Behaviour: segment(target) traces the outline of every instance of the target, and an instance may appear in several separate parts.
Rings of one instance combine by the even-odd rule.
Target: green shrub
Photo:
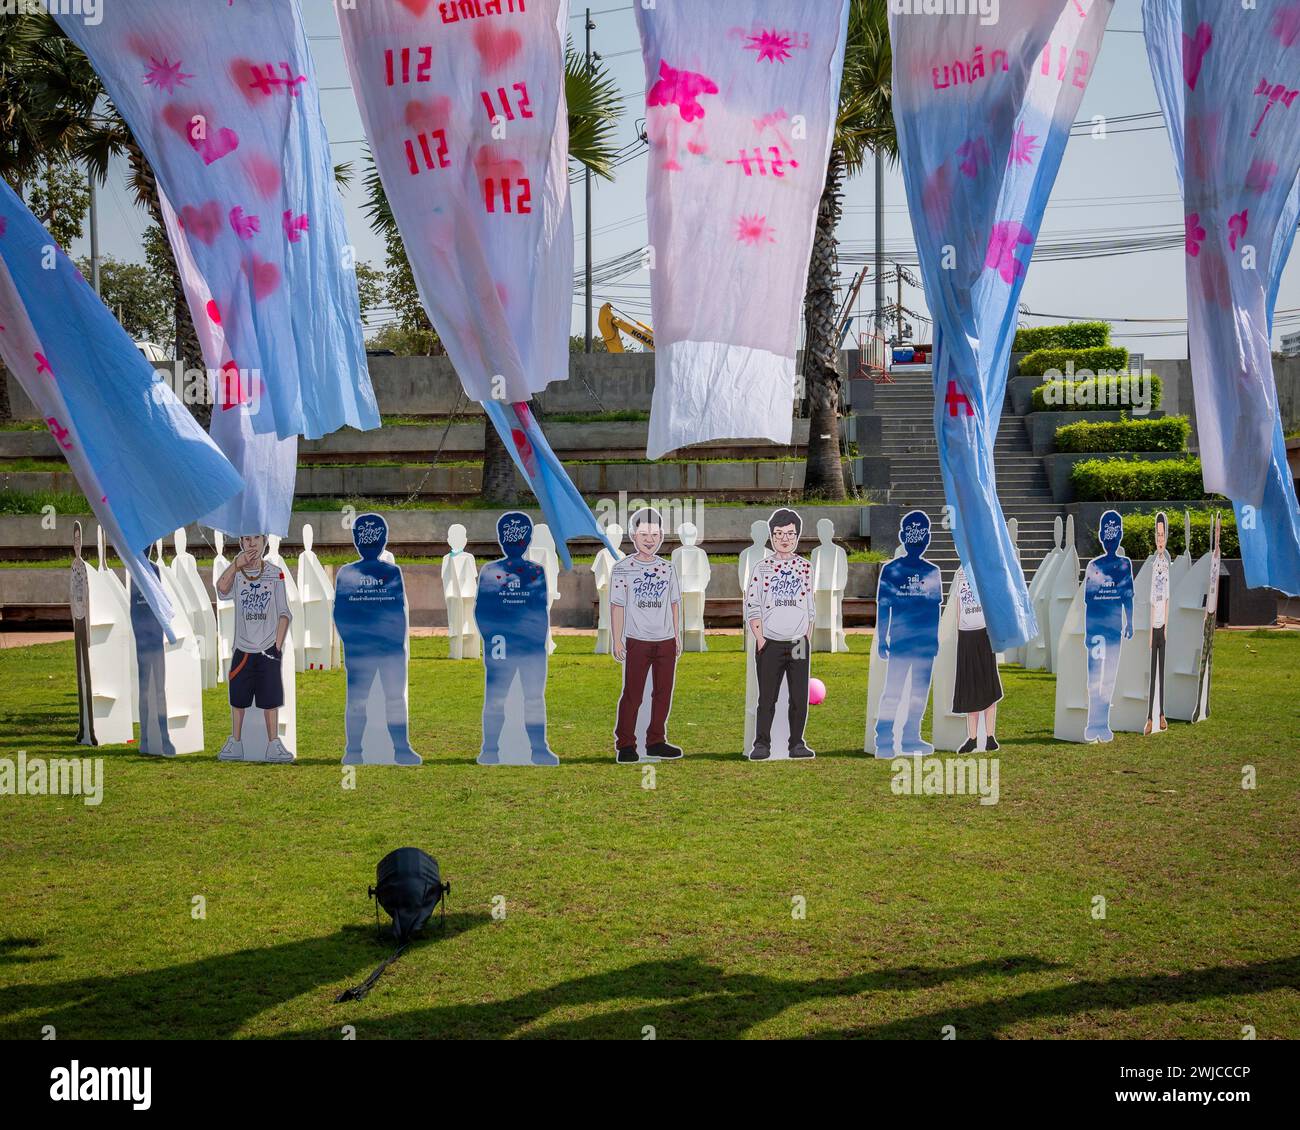
[[[1032,407],[1034,411],[1081,411],[1127,409],[1137,406],[1149,392],[1148,410],[1156,410],[1162,402],[1162,380],[1156,375],[1140,376],[1126,373],[1102,378],[1093,377],[1080,380],[1052,380],[1036,387],[1032,394]]]
[[[1154,552],[1155,512],[1147,514],[1127,514],[1123,516],[1124,527],[1123,546],[1130,558],[1139,563]],[[1191,515],[1192,539],[1192,556],[1198,558],[1211,550],[1213,510],[1192,510]],[[1226,505],[1220,512],[1222,518],[1221,553],[1223,558],[1238,558],[1240,553],[1235,517],[1231,507]],[[1184,513],[1180,511],[1167,512],[1169,527],[1167,549],[1171,556],[1177,556],[1184,552]],[[1094,531],[1090,532],[1090,541],[1094,553],[1102,552]]]
[[[1071,479],[1078,501],[1196,500],[1212,497],[1204,491],[1200,458],[1190,456],[1184,459],[1152,462],[1118,459],[1096,459],[1080,462],[1072,470]]]
[[[1157,419],[1124,419],[1119,421],[1081,422],[1065,425],[1057,429],[1055,439],[1057,452],[1069,453],[1112,452],[1184,452],[1192,429],[1187,416],[1174,416]]]
[[[1102,371],[1122,372],[1128,368],[1129,354],[1127,348],[1114,346],[1100,346],[1083,348],[1046,348],[1033,351],[1020,361],[1019,370],[1020,375],[1041,376],[1052,370],[1065,374],[1071,362],[1075,371],[1086,369],[1095,374]]]
[[[83,495],[78,492],[0,490],[0,515],[23,515],[40,514],[45,506],[52,506],[57,513],[85,514],[90,512],[90,508]]]
[[[1063,325],[1027,328],[1018,330],[1013,345],[1013,353],[1029,353],[1045,349],[1082,349],[1109,346],[1111,329],[1108,322],[1076,322]]]

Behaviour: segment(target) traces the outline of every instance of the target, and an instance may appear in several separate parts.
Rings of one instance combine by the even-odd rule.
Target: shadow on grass
[[[368,1035],[402,1038],[489,1039],[519,1036],[561,1039],[642,1039],[644,1026],[653,1026],[659,1038],[735,1038],[790,1008],[806,1003],[876,992],[895,992],[930,988],[950,982],[992,975],[1009,976],[1046,971],[1057,967],[1032,956],[1012,956],[949,967],[900,967],[835,978],[789,980],[754,974],[733,974],[695,957],[648,962],[575,979],[503,999],[441,1006],[365,1021]],[[621,1006],[579,1019],[543,1022],[550,1012],[608,1004]],[[282,1038],[337,1038],[337,1027],[291,1033]],[[648,1002],[628,1006],[628,999]]]
[[[105,975],[52,983],[12,984],[0,987],[0,1039],[35,1038],[43,1025],[53,1025],[61,1038],[219,1039],[233,1037],[251,1018],[308,992],[332,996],[349,984],[358,982],[394,949],[389,934],[377,939],[374,926],[348,926],[326,936],[212,956],[188,963],[117,976]],[[442,941],[492,921],[488,912],[447,913],[445,933],[436,917],[422,938],[400,959],[402,963],[421,962],[426,951]],[[30,938],[0,939],[0,951],[38,946],[40,942]],[[25,961],[47,960],[46,954],[21,957]]]
[[[1233,967],[1219,966],[1176,973],[1081,981],[1001,999],[939,1011],[867,1027],[824,1031],[815,1034],[827,1038],[871,1038],[875,1039],[934,1038],[943,1025],[954,1025],[958,1038],[987,1038],[999,1035],[1011,1024],[1029,1020],[1068,1017],[1085,1014],[1249,995],[1284,989],[1300,990],[1300,955]],[[1217,1038],[1237,1038],[1240,1033],[1230,1027]]]
[[[372,1034],[416,1038],[643,1038],[643,1027],[652,1025],[658,1038],[737,1038],[794,1006],[875,992],[915,991],[967,979],[1037,973],[1060,967],[1031,956],[1012,956],[951,967],[905,967],[827,979],[787,980],[749,974],[732,974],[694,958],[647,963],[564,982],[549,988],[489,1002],[429,1008],[366,1022]],[[950,1008],[873,1025],[813,1033],[822,1038],[939,1039],[944,1025],[954,1025],[960,1038],[991,1038],[1022,1021],[1240,996],[1300,987],[1300,956],[1234,967],[1215,967],[1178,973],[1077,982]],[[547,1013],[609,1002],[620,1006],[594,1016],[545,1022]],[[292,1034],[335,1039],[336,1028]],[[648,1002],[628,1006],[628,999]]]
[[[50,953],[44,954],[26,954],[15,951],[38,948],[40,944],[40,939],[29,937],[8,937],[0,939],[0,965],[16,965],[55,960],[59,955]]]

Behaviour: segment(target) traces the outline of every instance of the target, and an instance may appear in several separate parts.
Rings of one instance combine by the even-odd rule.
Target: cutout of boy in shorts
[[[265,758],[268,762],[293,762],[295,758],[278,737],[278,712],[285,700],[281,668],[284,643],[291,619],[283,573],[264,559],[268,541],[263,534],[240,537],[240,552],[216,583],[218,594],[234,601],[235,628],[229,677],[229,697],[232,710],[232,733],[218,755],[220,760],[243,761],[242,729],[246,710],[254,705],[263,711],[268,740]]]

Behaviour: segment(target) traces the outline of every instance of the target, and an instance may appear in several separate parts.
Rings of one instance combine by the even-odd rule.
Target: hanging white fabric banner
[[[722,438],[765,438],[784,445],[791,442],[797,339],[817,215],[837,112],[847,27],[848,0],[795,4],[782,0],[661,0],[635,6],[646,72],[646,119],[650,145],[647,198],[656,372],[647,454],[653,459],[684,446]]]

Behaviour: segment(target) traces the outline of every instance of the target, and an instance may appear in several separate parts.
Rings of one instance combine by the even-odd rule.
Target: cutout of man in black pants
[[[816,756],[803,739],[808,710],[808,691],[814,600],[811,562],[796,555],[802,524],[799,514],[783,507],[769,518],[770,541],[775,553],[756,566],[745,593],[745,619],[755,638],[755,660],[759,695],[755,738],[749,759],[764,760],[771,756],[771,729],[782,680],[788,690],[789,757],[796,760]]]
[[[1164,511],[1157,513],[1154,524],[1155,552],[1153,556],[1149,603],[1150,613],[1150,673],[1148,714],[1143,734],[1168,731],[1168,724],[1165,715],[1165,654],[1171,591],[1171,559],[1166,547],[1168,539],[1168,518]],[[1158,702],[1160,714],[1155,713]]]

